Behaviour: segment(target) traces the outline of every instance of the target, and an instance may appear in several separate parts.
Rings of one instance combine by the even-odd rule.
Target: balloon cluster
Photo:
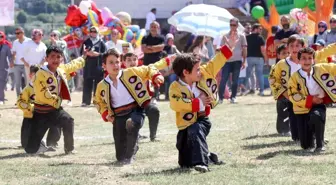
[[[95,26],[99,28],[100,34],[111,38],[111,33],[113,29],[117,29],[119,32],[119,39],[121,39],[131,43],[136,47],[140,46],[142,38],[146,33],[145,29],[140,29],[139,25],[131,25],[131,16],[126,12],[120,12],[115,15],[106,7],[100,10],[92,0],[82,0],[79,6],[73,5],[69,6],[67,11],[67,15],[65,19],[65,23],[69,28],[70,34],[64,37],[70,42],[72,40],[84,40],[84,37],[88,34],[90,26]],[[74,47],[81,47],[76,43]]]

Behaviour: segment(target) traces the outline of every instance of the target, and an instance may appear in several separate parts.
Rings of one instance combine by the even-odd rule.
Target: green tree
[[[17,18],[18,23],[23,23],[23,24],[27,22],[28,17],[27,13],[23,12],[25,11],[20,11],[17,16],[16,18]]]
[[[42,22],[45,23],[51,23],[52,21],[52,16],[48,14],[44,13],[39,13],[41,14],[38,14],[36,18],[37,18],[37,20]]]

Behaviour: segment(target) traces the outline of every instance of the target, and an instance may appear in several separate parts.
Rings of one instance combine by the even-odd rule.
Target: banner
[[[14,9],[15,5],[14,0],[0,0],[0,26],[13,26],[15,24],[14,20]]]

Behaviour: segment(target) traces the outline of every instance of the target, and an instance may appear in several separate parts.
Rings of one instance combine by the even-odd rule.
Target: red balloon
[[[82,14],[81,13],[79,7],[75,5],[71,5],[70,7],[69,5],[67,12],[67,16],[66,16],[64,21],[66,25],[73,27],[79,27],[85,23],[88,17]]]

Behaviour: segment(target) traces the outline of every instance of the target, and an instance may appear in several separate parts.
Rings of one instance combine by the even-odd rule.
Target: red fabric
[[[205,110],[206,116],[210,115],[211,108],[208,104],[205,108]]]
[[[65,84],[66,83],[62,80],[61,79],[61,83],[60,94],[62,99],[69,100],[70,102],[71,98],[71,97],[67,87]]]
[[[225,56],[228,61],[229,57],[230,59],[232,55],[232,52],[230,48],[227,46],[225,45],[221,47],[220,50],[224,56]]]
[[[76,76],[78,74],[75,72],[71,72],[70,75],[72,77]]]
[[[329,96],[327,94],[323,99],[323,104],[328,104],[333,103],[333,102]]]
[[[275,41],[274,36],[270,36],[266,41],[266,51],[267,57],[273,59],[271,58],[276,58],[276,49],[274,39]]]
[[[332,62],[332,57],[327,57],[327,59],[328,63],[332,63],[333,61]]]
[[[155,92],[151,91],[150,87],[150,83],[148,80],[146,83],[146,87],[149,94],[149,96],[153,97],[154,95],[154,93]]]
[[[104,71],[104,78],[108,76],[108,72],[106,71]]]
[[[3,38],[1,42],[0,40],[0,45],[8,45],[11,49],[12,47],[11,41],[10,43],[7,39],[6,41],[6,36],[4,32],[0,31],[0,35],[4,37]]]
[[[171,61],[170,62],[170,58],[168,57],[165,58],[167,65],[168,66],[169,66]]]
[[[102,114],[102,118],[105,122],[109,122],[108,121],[106,117],[108,116],[108,111],[107,110],[103,112]]]
[[[200,99],[198,98],[193,98],[192,101],[192,112],[199,112],[200,110]]]
[[[308,94],[306,102],[305,107],[311,109],[313,104],[313,96],[309,95]]]
[[[157,84],[155,81],[156,78],[163,75],[160,74],[162,73],[159,73],[155,74],[152,78],[152,82],[155,87],[159,87],[161,85],[163,84]]]
[[[76,48],[80,48],[81,44],[82,46],[83,40],[80,39],[76,36],[72,34],[68,34],[70,35],[65,35],[67,36],[63,37],[64,42],[65,40],[67,44],[67,48],[70,49]]]
[[[98,17],[98,21],[99,25],[102,25],[103,23],[102,14],[101,10],[97,8],[96,3],[93,1],[91,1],[91,6],[92,10],[96,13]]]

